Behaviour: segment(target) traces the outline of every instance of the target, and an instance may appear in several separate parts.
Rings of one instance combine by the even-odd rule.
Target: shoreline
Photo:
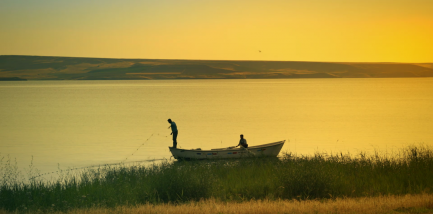
[[[301,79],[316,78],[320,79],[347,78],[394,78],[417,77],[433,77],[433,63],[429,63],[361,62],[337,62],[293,61],[257,61],[227,60],[181,60],[159,59],[122,59],[100,58],[65,57],[33,56],[7,55],[0,55],[0,78],[18,78],[30,80],[138,80],[171,79]]]

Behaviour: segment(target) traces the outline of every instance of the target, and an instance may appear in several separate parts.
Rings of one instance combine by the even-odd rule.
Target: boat
[[[169,147],[169,149],[175,159],[193,160],[212,159],[229,159],[233,158],[256,157],[276,157],[279,153],[285,143],[285,139],[281,141],[271,143],[248,147],[249,148],[238,147],[218,148],[209,150],[193,149],[185,149]]]

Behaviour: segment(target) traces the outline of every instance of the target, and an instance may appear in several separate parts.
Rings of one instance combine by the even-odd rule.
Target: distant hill
[[[382,78],[405,77],[433,77],[433,63],[362,63],[316,62],[276,61],[230,61],[208,60],[169,60],[147,59],[121,59],[97,58],[60,57],[2,55],[0,59],[0,80],[112,80],[147,79],[237,79],[302,78]]]

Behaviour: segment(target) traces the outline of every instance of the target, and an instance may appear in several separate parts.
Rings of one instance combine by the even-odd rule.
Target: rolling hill
[[[0,59],[0,80],[122,80],[145,79],[242,79],[297,78],[385,78],[408,77],[433,77],[433,63],[357,63],[335,62],[308,62],[286,61],[235,61],[213,60],[173,60],[151,59],[122,59],[100,58],[60,57],[3,55]]]

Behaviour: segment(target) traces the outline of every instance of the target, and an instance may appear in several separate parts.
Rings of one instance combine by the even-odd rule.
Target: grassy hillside
[[[281,61],[222,61],[200,60],[167,60],[145,59],[119,59],[97,58],[59,57],[33,56],[6,56],[0,56],[0,80],[19,80],[23,79],[32,80],[103,80],[136,79],[255,79],[278,78],[375,78],[398,77],[433,77],[433,64],[427,63],[350,63],[326,62],[303,62]]]

